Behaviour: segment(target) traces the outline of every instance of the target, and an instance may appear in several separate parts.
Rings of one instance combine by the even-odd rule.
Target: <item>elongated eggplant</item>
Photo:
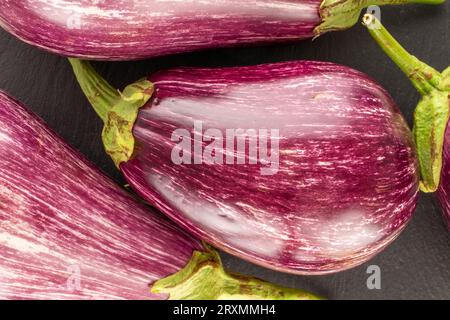
[[[366,14],[363,19],[363,23],[380,46],[407,76],[420,93],[422,97],[414,113],[414,138],[417,146],[421,177],[420,188],[423,192],[436,192],[443,208],[449,226],[450,228],[450,134],[449,130],[450,82],[450,67],[441,73],[408,53],[392,36],[372,14]]]
[[[336,272],[362,263],[387,246],[402,230],[410,218],[416,205],[418,190],[417,158],[411,134],[395,103],[384,89],[363,74],[347,67],[323,62],[302,61],[234,68],[202,69],[185,68],[162,71],[146,79],[140,80],[119,92],[98,75],[88,62],[70,59],[81,87],[98,114],[104,121],[103,140],[106,150],[133,188],[144,198],[192,233],[233,254],[263,266],[291,273],[312,274]]]
[[[312,299],[316,296],[298,290],[282,288],[254,278],[239,275],[227,274],[223,271],[218,254],[211,248],[202,244],[181,230],[165,217],[147,207],[117,186],[88,162],[78,153],[64,143],[42,122],[16,101],[0,91],[0,299],[166,299],[219,299],[223,298],[288,299]]]
[[[259,0],[251,1],[229,0],[85,0],[0,0],[0,26],[26,42],[62,55],[91,59],[114,60],[129,60],[215,47],[305,39],[317,36],[327,31],[347,29],[356,23],[363,8],[372,5],[418,3],[439,4],[445,0],[372,0],[368,1],[352,0]]]

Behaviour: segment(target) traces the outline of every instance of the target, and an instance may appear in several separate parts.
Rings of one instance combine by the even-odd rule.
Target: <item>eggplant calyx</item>
[[[420,188],[423,192],[435,192],[439,186],[443,160],[443,152],[445,132],[449,118],[449,93],[443,92],[436,90],[424,96],[423,96],[414,113],[414,127],[413,131],[414,137],[418,150],[418,155],[421,175]]]
[[[153,84],[146,79],[142,79],[126,87],[120,95],[120,98],[107,114],[107,118],[105,124],[102,134],[102,138],[105,149],[112,159],[118,168],[122,162],[126,162],[132,157],[135,146],[135,140],[133,134],[133,128],[138,115],[139,109],[145,105],[151,97],[153,93]]]
[[[228,274],[224,271],[220,257],[217,251],[205,244],[205,251],[194,251],[192,258],[185,267],[176,273],[165,278],[157,281],[150,287],[151,292],[155,294],[163,294],[168,295],[168,300],[239,300],[243,299],[248,300],[317,300],[321,298],[310,293],[296,289],[286,288],[255,278],[236,274]]]
[[[442,74],[442,80],[440,84],[440,86],[441,90],[446,91],[450,91],[450,67],[449,67],[443,71]]]
[[[424,192],[435,192],[439,186],[442,167],[443,157],[444,138],[450,114],[449,110],[450,104],[450,68],[441,73],[409,54],[392,36],[374,16],[370,14],[366,14],[363,19],[363,23],[367,28],[372,36],[383,50],[393,61],[408,77],[412,83],[421,94],[422,98],[416,108],[414,114],[414,124],[413,133],[418,155],[421,178],[420,185],[420,189]]]
[[[314,33],[316,37],[324,33],[331,31],[347,29],[351,27],[357,23],[362,9],[374,5],[378,6],[387,5],[397,5],[413,3],[430,4],[440,4],[446,1],[444,0],[323,0],[319,9],[319,13],[321,20],[321,24],[314,29]]]
[[[139,109],[147,103],[153,94],[154,88],[153,84],[146,79],[142,79],[128,86],[121,92],[115,89],[104,79],[96,72],[89,62],[73,58],[69,58],[76,77],[81,88],[96,112],[105,124],[102,133],[102,140],[106,151],[110,156],[118,168],[122,162],[128,161],[132,157],[135,146],[135,140],[132,131],[138,115]]]

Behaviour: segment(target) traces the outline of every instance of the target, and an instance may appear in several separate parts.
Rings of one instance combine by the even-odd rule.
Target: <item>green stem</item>
[[[119,92],[114,88],[103,78],[97,73],[89,62],[72,58],[68,58],[73,68],[74,73],[81,87],[87,98],[101,119],[106,122],[108,112],[114,104],[115,105],[120,98]]]
[[[234,274],[227,274],[224,270],[218,253],[210,247],[205,246],[205,251],[195,251],[189,263],[180,271],[172,275],[158,281],[151,286],[151,292],[158,294],[167,294],[170,300],[265,300],[317,300],[322,298],[310,293],[300,290],[282,287],[256,278]]]
[[[419,60],[410,54],[401,46],[375,17],[369,13],[363,16],[363,23],[367,28],[369,32],[383,50],[406,75],[411,80],[413,84],[422,95],[426,95],[432,91],[438,86],[442,79],[441,75],[438,71]]]
[[[439,185],[442,166],[442,159],[445,133],[449,119],[450,76],[447,72],[441,73],[409,54],[392,36],[374,16],[370,14],[366,14],[363,19],[363,23],[367,28],[369,32],[382,49],[407,76],[422,95],[422,98],[417,107],[414,113],[414,128],[413,133],[417,149],[421,178],[420,185],[420,189],[425,192],[432,192],[436,191]]]
[[[71,58],[68,59],[73,68],[74,73],[82,90],[96,112],[103,121],[105,125],[102,134],[102,139],[106,152],[110,155],[117,167],[119,167],[121,163],[129,160],[134,152],[135,142],[132,131],[137,118],[139,109],[145,105],[151,97],[154,89],[152,83],[146,79],[142,79],[126,87],[122,93],[114,88],[93,69],[89,62]]]
[[[329,31],[346,29],[352,27],[358,20],[362,9],[374,5],[378,6],[387,5],[397,5],[414,3],[421,4],[429,4],[436,5],[445,2],[445,0],[323,0],[320,7],[321,24],[315,28],[314,32],[316,36]]]

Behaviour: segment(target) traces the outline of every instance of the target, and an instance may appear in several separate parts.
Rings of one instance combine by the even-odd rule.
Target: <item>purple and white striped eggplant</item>
[[[84,159],[80,154],[65,144],[37,118],[16,101],[0,91],[0,299],[162,299],[215,299],[235,297],[284,299],[315,298],[310,294],[296,290],[283,288],[249,277],[225,274],[217,253],[182,231],[165,217],[149,209],[116,185]]]
[[[439,4],[445,0],[373,0],[369,1],[351,0],[258,0],[251,1],[229,0],[53,0],[0,0],[0,26],[28,43],[63,55],[88,59],[117,60],[129,60],[216,47],[296,40],[315,37],[324,32],[349,28],[356,23],[363,8],[369,5],[420,3]]]
[[[369,259],[396,238],[410,218],[416,205],[418,190],[418,176],[415,149],[411,134],[395,103],[384,89],[363,74],[347,67],[323,62],[302,61],[244,67],[209,69],[184,68],[164,71],[130,85],[120,94],[95,72],[88,62],[70,59],[81,87],[105,124],[103,139],[106,150],[134,189],[143,197],[189,231],[228,252],[258,264],[281,271],[303,274],[317,274],[335,272],[355,266]]]
[[[370,33],[380,46],[408,77],[423,97],[417,106],[414,115],[414,138],[417,146],[421,177],[420,189],[425,192],[437,192],[447,223],[450,229],[450,125],[449,121],[450,111],[450,67],[441,73],[408,53],[389,33],[373,15],[367,14],[363,17],[363,22],[367,27]]]

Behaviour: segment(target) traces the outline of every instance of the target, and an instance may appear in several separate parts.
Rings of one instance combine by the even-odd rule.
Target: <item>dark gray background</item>
[[[422,195],[412,222],[395,242],[375,258],[361,266],[338,274],[323,276],[297,276],[274,272],[245,262],[225,254],[223,256],[226,269],[253,275],[287,286],[309,290],[331,299],[450,299],[450,233],[444,225],[440,211],[432,195]],[[275,46],[212,50],[205,52],[179,55],[134,62],[106,63],[95,63],[96,69],[117,87],[122,88],[131,82],[162,68],[185,65],[194,66],[224,66],[245,65],[299,59],[311,59],[337,62],[365,72],[381,83],[392,94],[411,125],[413,111],[419,99],[419,95],[404,76],[380,50],[364,28],[359,24],[349,30],[325,35],[315,40]],[[124,185],[124,181],[103,149],[100,137],[102,124],[79,89],[66,59],[38,50],[19,41],[0,29],[0,88],[19,99],[40,116],[68,142],[84,154],[119,183]],[[417,5],[382,8],[382,22],[410,52],[441,71],[450,64],[450,44],[449,37],[450,3],[438,7]],[[369,290],[366,285],[368,275],[366,271],[370,264],[376,264],[381,268],[382,290]]]

